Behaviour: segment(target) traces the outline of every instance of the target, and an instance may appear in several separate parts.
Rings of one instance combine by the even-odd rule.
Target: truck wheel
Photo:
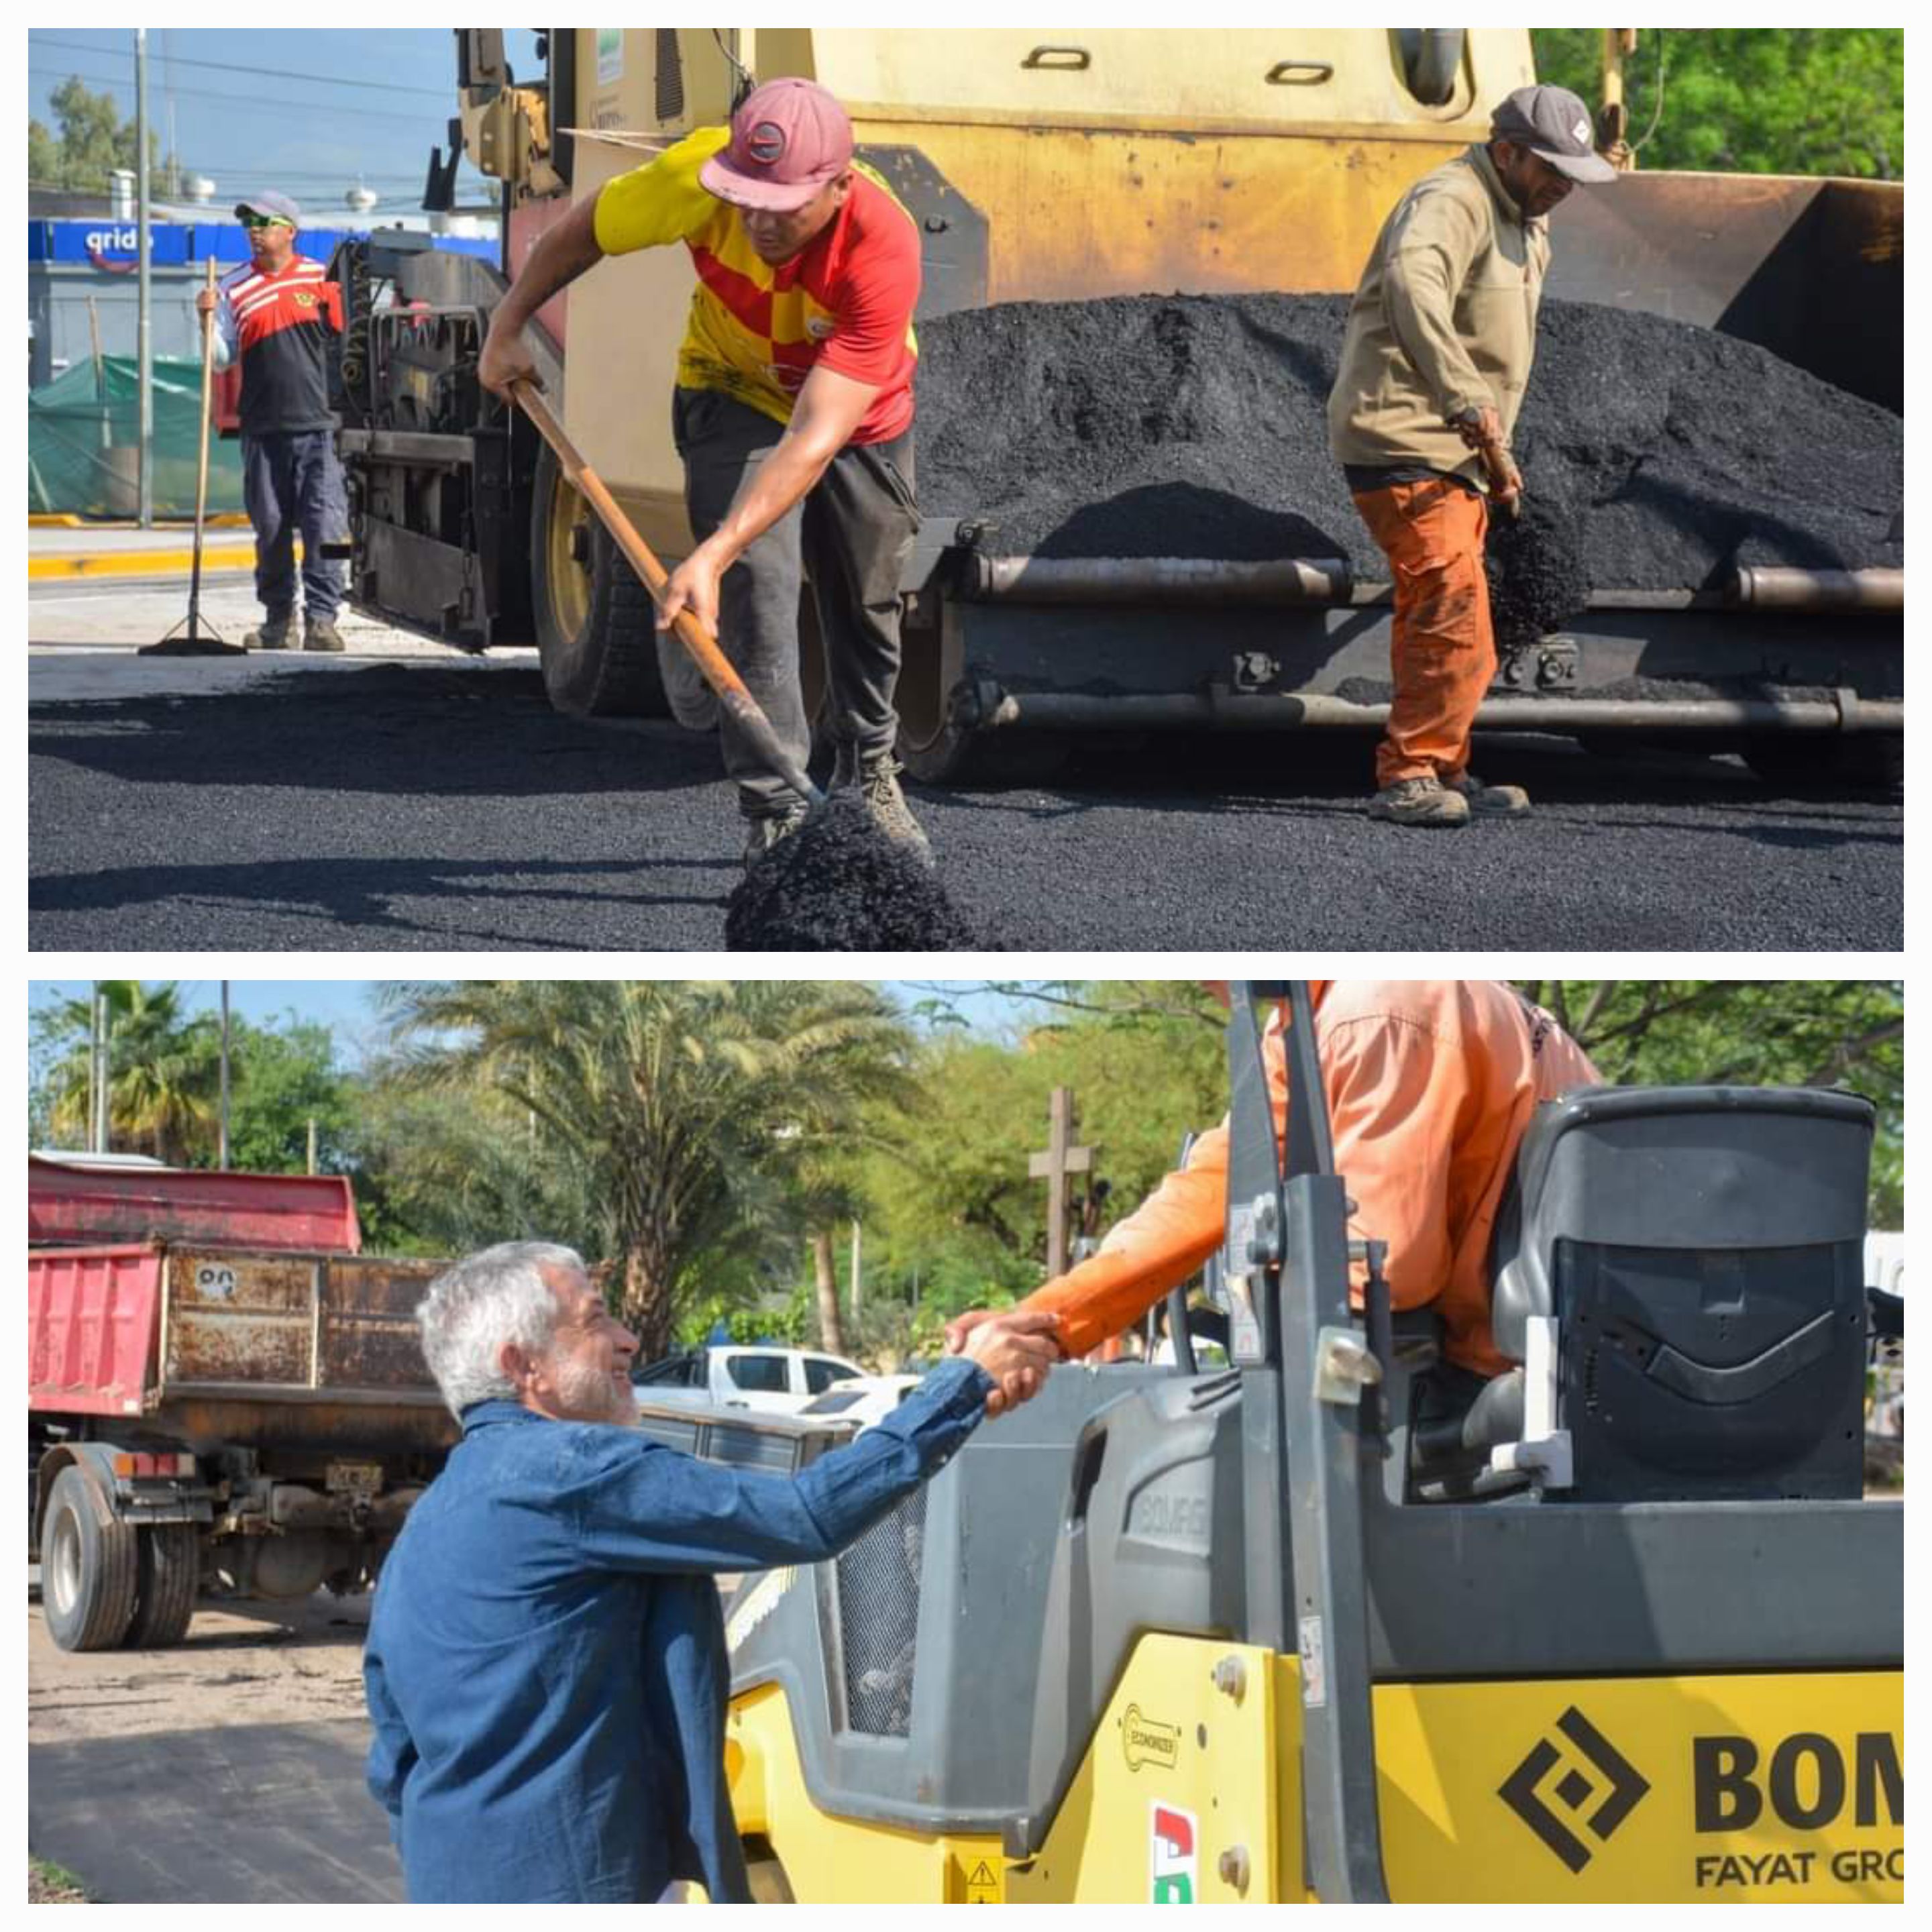
[[[1892,798],[1901,795],[1903,779],[1903,734],[1856,734],[1820,737],[1810,733],[1756,734],[1744,740],[1742,754],[1748,768],[1768,785],[1801,796],[1851,793]]]
[[[556,710],[574,716],[662,717],[669,715],[657,659],[653,608],[650,595],[590,508],[565,477],[554,453],[546,443],[538,452],[532,494],[530,571],[535,624],[547,693]]]
[[[194,1612],[199,1584],[199,1537],[193,1524],[170,1523],[146,1526],[139,1530],[136,1609],[123,1647],[135,1649],[158,1648],[177,1644],[186,1633]]]
[[[59,1472],[52,1487],[42,1538],[43,1600],[46,1625],[57,1646],[70,1652],[113,1648],[121,1642],[134,1616],[139,1562],[134,1526],[111,1516],[104,1523],[100,1518],[105,1499],[84,1471],[71,1465]]]

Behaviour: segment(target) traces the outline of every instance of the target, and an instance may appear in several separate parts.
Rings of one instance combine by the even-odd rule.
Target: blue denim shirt
[[[749,1891],[723,1768],[729,1668],[716,1574],[825,1560],[849,1544],[948,1460],[981,1418],[991,1379],[963,1359],[942,1365],[891,1416],[790,1479],[703,1462],[622,1426],[550,1421],[508,1400],[478,1402],[463,1412],[464,1438],[409,1516],[380,1576],[364,1654],[365,1690],[374,1733],[367,1767],[369,1786],[388,1814],[412,1901],[651,1901],[676,1878],[701,1880],[714,1901],[745,1900]]]

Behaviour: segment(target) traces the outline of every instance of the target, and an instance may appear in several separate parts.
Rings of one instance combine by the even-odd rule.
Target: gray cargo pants
[[[900,577],[919,528],[914,488],[914,432],[910,429],[892,442],[842,448],[809,495],[751,545],[722,579],[718,642],[787,749],[802,766],[809,754],[811,735],[801,692],[798,620],[802,580],[808,576],[825,651],[830,735],[865,758],[891,750],[898,726],[892,701],[900,662]],[[700,542],[716,531],[748,476],[772,452],[785,426],[719,392],[680,388],[674,393],[673,434],[686,468],[687,512]],[[802,802],[784,781],[763,766],[754,748],[726,716],[720,716],[720,741],[727,773],[737,783],[741,811],[751,818],[776,815]]]
[[[242,438],[244,504],[256,538],[256,596],[272,619],[292,616],[296,602],[295,536],[299,530],[304,548],[301,577],[308,622],[334,620],[343,598],[340,565],[322,558],[322,544],[344,538],[349,530],[345,488],[332,430],[274,433]]]

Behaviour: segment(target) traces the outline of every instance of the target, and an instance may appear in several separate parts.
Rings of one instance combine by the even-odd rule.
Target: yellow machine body
[[[1408,184],[1486,134],[1493,102],[1534,77],[1526,29],[1469,28],[1450,98],[1426,106],[1406,89],[1394,35],[1386,29],[1298,28],[1192,32],[1134,29],[577,29],[577,34],[574,199],[650,158],[650,148],[728,118],[734,76],[720,39],[763,80],[794,74],[818,80],[847,105],[861,148],[917,148],[986,221],[987,302],[1155,292],[1337,291],[1352,288],[1388,210]],[[566,428],[650,541],[676,556],[688,548],[682,466],[670,441],[669,399],[693,274],[684,250],[658,248],[611,262],[569,290]],[[562,187],[548,166],[515,161],[530,142],[501,139],[486,152],[481,109],[469,108],[467,146],[479,166],[509,177],[514,208],[550,199]]]
[[[1382,1834],[1390,1894],[1396,1901],[1696,1903],[1743,1900],[1898,1903],[1904,1899],[1902,1672],[1807,1672],[1378,1684],[1374,1696]],[[728,1754],[740,1830],[766,1845],[800,1901],[1174,1903],[1307,1901],[1300,1822],[1300,1680],[1296,1658],[1210,1639],[1152,1634],[1140,1640],[1038,1852],[1022,1863],[1006,1858],[997,1838],[941,1838],[820,1813],[807,1791],[783,1691],[766,1684],[734,1703]],[[990,1694],[984,1713],[958,1712],[956,1722],[1016,1722]]]

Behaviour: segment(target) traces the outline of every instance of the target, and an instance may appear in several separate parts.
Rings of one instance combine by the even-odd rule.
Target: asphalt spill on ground
[[[866,952],[979,950],[983,944],[950,901],[935,874],[914,850],[884,836],[855,791],[835,794],[800,829],[754,864],[729,897],[725,923],[726,946],[731,951]]]

